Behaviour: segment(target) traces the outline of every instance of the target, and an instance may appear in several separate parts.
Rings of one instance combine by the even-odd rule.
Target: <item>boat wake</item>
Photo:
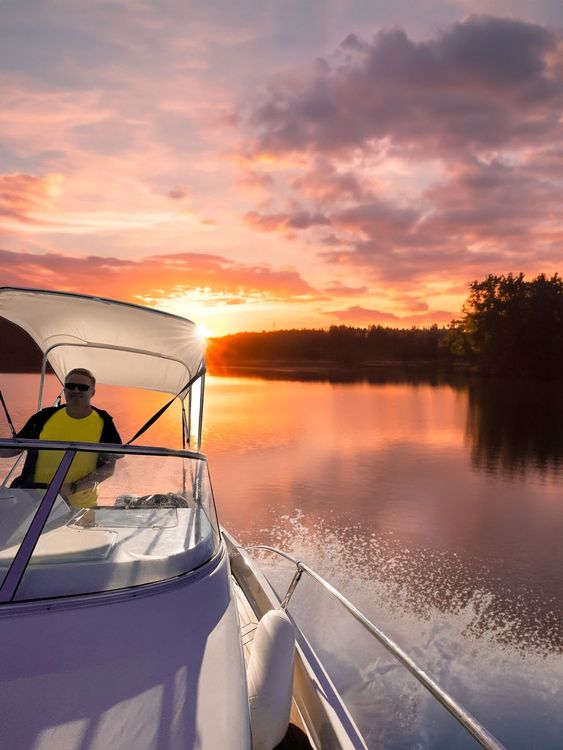
[[[563,721],[559,718],[563,669],[560,658],[562,632],[554,601],[542,599],[537,593],[508,585],[496,572],[456,555],[421,549],[407,549],[391,536],[367,534],[360,528],[331,527],[327,521],[310,523],[304,512],[279,518],[268,528],[238,532],[241,544],[270,544],[305,562],[333,584],[375,624],[397,642],[416,662],[510,748],[559,747]],[[290,611],[319,654],[372,748],[475,747],[474,741],[466,736],[450,716],[383,647],[375,643],[340,605],[305,575],[291,600]],[[290,563],[260,552],[260,562],[281,597],[285,592],[295,569]]]

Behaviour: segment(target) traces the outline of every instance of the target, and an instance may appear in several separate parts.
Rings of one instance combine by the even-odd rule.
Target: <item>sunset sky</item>
[[[213,335],[249,330],[379,324],[394,326],[445,324],[458,315],[470,281],[490,273],[563,272],[563,3],[559,0],[179,0],[0,0],[0,284],[90,293],[154,306],[197,320]]]

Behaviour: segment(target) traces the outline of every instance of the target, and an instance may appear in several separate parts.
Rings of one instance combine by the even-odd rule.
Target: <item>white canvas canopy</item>
[[[96,297],[41,290],[0,287],[0,315],[24,329],[37,344],[62,382],[67,371],[77,367],[85,367],[93,372],[99,383],[135,387],[177,394],[203,367],[205,345],[192,321],[170,314],[139,306]]]

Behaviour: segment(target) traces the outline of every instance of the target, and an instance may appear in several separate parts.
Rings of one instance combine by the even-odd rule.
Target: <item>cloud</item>
[[[486,272],[558,270],[563,249],[563,231],[560,221],[560,207],[563,203],[563,185],[549,174],[545,176],[529,162],[511,164],[501,159],[489,160],[468,159],[450,163],[444,179],[423,191],[418,200],[406,205],[364,193],[363,201],[354,203],[345,199],[328,207],[323,203],[318,204],[298,195],[285,212],[266,214],[254,212],[248,214],[245,221],[255,228],[269,232],[301,231],[314,229],[320,257],[328,263],[360,269],[368,273],[370,279],[396,283],[431,277],[472,278]]]
[[[369,194],[368,185],[362,183],[358,174],[348,170],[338,170],[328,159],[317,159],[312,169],[303,175],[294,179],[291,183],[291,187],[305,198],[326,204],[348,200],[360,201]]]
[[[409,208],[404,208],[379,200],[372,200],[371,202],[359,204],[355,206],[333,214],[331,223],[333,227],[344,230],[353,235],[361,235],[370,237],[375,242],[388,242],[392,240],[396,242],[415,230],[416,224],[420,217],[416,210]]]
[[[312,227],[323,226],[330,224],[330,220],[321,213],[311,213],[299,210],[294,212],[270,214],[262,214],[258,212],[248,212],[245,217],[245,222],[252,227],[258,230],[267,232],[297,229],[307,229]]]
[[[134,301],[140,298],[155,299],[181,295],[189,290],[203,290],[211,300],[216,299],[218,304],[240,304],[247,298],[292,301],[318,298],[316,291],[293,269],[276,270],[266,264],[254,265],[237,263],[217,255],[201,253],[184,253],[150,256],[136,260],[52,253],[36,254],[0,250],[0,275],[5,285],[28,286],[96,294],[108,297]]]
[[[50,208],[53,198],[56,194],[62,178],[54,174],[41,177],[27,174],[15,173],[13,174],[0,174],[0,216],[25,223],[33,223],[32,213],[40,211]]]
[[[539,223],[545,224],[558,209],[563,198],[563,190],[560,185],[545,178],[541,173],[533,174],[527,169],[498,160],[487,163],[474,160],[459,164],[453,169],[449,180],[428,190],[426,194],[435,207],[434,215],[426,221],[426,225],[449,235],[463,231],[466,235],[495,237],[497,241],[504,237],[523,239],[532,236]]]
[[[180,200],[189,196],[189,191],[185,188],[180,186],[176,186],[167,193],[168,197],[174,200]]]
[[[237,184],[246,189],[265,191],[267,192],[275,188],[273,178],[269,173],[258,170],[253,166],[252,161],[238,156],[232,159],[241,175]]]
[[[258,231],[288,233],[294,239],[305,229],[308,249],[315,246],[321,260],[357,273],[360,269],[370,281],[398,285],[448,279],[453,283],[492,272],[524,271],[528,273],[558,271],[563,250],[563,232],[559,216],[563,198],[563,42],[562,32],[521,20],[474,15],[447,27],[425,41],[414,42],[399,28],[383,30],[367,41],[350,34],[328,61],[317,62],[312,68],[276,80],[247,114],[248,151],[260,161],[269,153],[277,173],[268,208],[246,213],[246,223]]]
[[[383,325],[400,328],[415,326],[428,326],[434,324],[444,325],[455,317],[454,313],[447,311],[439,310],[429,311],[423,314],[404,316],[399,316],[395,314],[375,309],[370,309],[360,306],[353,306],[345,309],[326,311],[322,314],[340,322],[353,325]]]
[[[400,29],[381,30],[369,43],[350,35],[342,44],[330,63],[317,64],[309,74],[272,84],[260,103],[250,109],[246,120],[256,133],[254,149],[257,153],[279,154],[304,151],[328,155],[372,146],[386,139],[399,151],[468,153],[513,144],[546,143],[561,136],[560,114],[563,101],[563,92],[557,66],[561,65],[562,51],[560,36],[550,29],[524,21],[483,16],[472,16],[450,26],[428,41],[414,42]]]
[[[368,323],[372,324],[385,323],[396,323],[400,320],[398,316],[392,313],[382,311],[374,309],[368,309],[361,306],[352,306],[345,309],[337,310],[325,311],[324,315],[334,318],[342,322],[357,323]]]
[[[329,286],[325,287],[325,292],[336,297],[359,296],[368,293],[368,287],[364,286],[356,287],[347,286],[338,281],[334,281]]]
[[[414,312],[425,312],[429,310],[429,306],[426,301],[415,297],[409,294],[399,294],[393,296],[393,302],[402,308]],[[466,291],[464,287],[463,291]]]

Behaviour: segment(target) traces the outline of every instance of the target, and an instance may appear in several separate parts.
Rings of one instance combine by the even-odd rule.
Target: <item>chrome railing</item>
[[[506,750],[504,745],[497,740],[487,729],[464,708],[458,703],[421,668],[416,663],[405,651],[374,624],[333,586],[307,565],[281,550],[267,545],[255,545],[243,548],[247,550],[264,550],[280,555],[295,565],[296,570],[281,604],[282,609],[286,609],[304,572],[318,583],[341,603],[365,629],[375,637],[451,714],[472,736],[485,750]]]

